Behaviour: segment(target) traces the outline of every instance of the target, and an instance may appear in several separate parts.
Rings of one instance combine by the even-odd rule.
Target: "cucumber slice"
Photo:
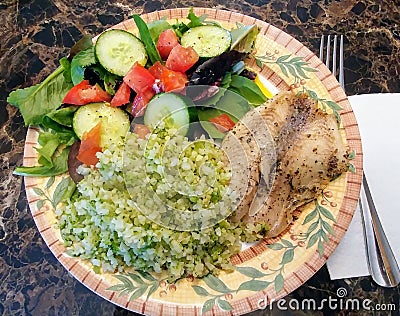
[[[127,73],[136,61],[143,66],[147,63],[147,55],[146,50],[142,42],[135,36],[131,33],[123,30],[116,29],[112,29],[102,33],[98,38],[95,45],[95,55],[101,65],[110,72],[116,75],[123,76]]]
[[[92,103],[81,107],[76,111],[73,120],[73,128],[77,136],[81,139],[84,133],[89,131],[101,121],[101,137],[100,146],[103,148],[107,148],[110,144],[115,143],[121,140],[121,137],[124,137],[129,130],[130,126],[128,114],[119,108],[110,107],[105,103]]]
[[[144,117],[144,122],[148,127],[155,128],[163,119],[167,127],[178,129],[180,134],[185,135],[188,131],[189,127],[190,119],[187,103],[183,97],[173,93],[164,93],[155,96],[147,105],[146,110]]]
[[[213,25],[205,25],[192,28],[185,32],[181,38],[181,45],[185,47],[191,46],[197,52],[200,57],[204,57],[208,58],[217,56],[230,49],[231,41],[232,41],[231,34],[229,31],[221,27]]]

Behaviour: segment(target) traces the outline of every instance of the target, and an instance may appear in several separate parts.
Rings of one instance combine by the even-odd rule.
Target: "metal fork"
[[[392,250],[384,232],[382,225],[379,219],[367,181],[365,174],[363,174],[360,196],[356,211],[360,211],[362,216],[369,270],[373,280],[379,285],[385,287],[396,287],[400,282],[400,270]],[[343,35],[340,35],[339,54],[339,67],[337,67],[337,48],[338,36],[334,35],[333,39],[332,62],[331,61],[331,35],[327,35],[325,50],[325,38],[323,34],[320,44],[320,52],[319,56],[322,62],[324,59],[324,49],[325,51],[325,64],[331,70],[332,74],[336,77],[339,68],[338,81],[344,90],[344,70]]]

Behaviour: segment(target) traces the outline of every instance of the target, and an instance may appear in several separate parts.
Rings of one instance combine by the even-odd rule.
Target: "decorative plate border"
[[[215,315],[243,314],[258,309],[260,300],[267,303],[285,296],[303,284],[319,270],[337,246],[350,224],[358,199],[362,175],[362,154],[361,141],[356,120],[346,96],[340,85],[323,63],[307,48],[285,32],[267,23],[239,13],[207,8],[193,8],[197,15],[207,14],[209,19],[216,20],[224,25],[239,23],[248,25],[255,24],[260,28],[259,36],[265,41],[256,49],[262,53],[267,52],[281,56],[291,55],[282,61],[290,60],[292,56],[300,57],[308,66],[319,70],[310,74],[310,84],[300,83],[300,78],[294,73],[278,77],[277,72],[284,73],[281,66],[275,60],[260,72],[275,85],[282,90],[291,86],[297,88],[314,86],[319,89],[316,93],[323,107],[324,101],[331,100],[341,108],[340,113],[343,135],[350,150],[354,153],[352,164],[355,172],[349,172],[333,182],[319,199],[307,206],[302,212],[298,212],[298,220],[280,238],[265,240],[233,257],[232,261],[236,267],[236,272],[229,274],[222,273],[220,277],[208,276],[202,279],[187,278],[170,285],[165,279],[146,274],[136,272],[124,275],[96,274],[87,262],[66,255],[59,231],[54,227],[55,219],[51,205],[57,202],[62,190],[62,176],[55,179],[47,178],[25,177],[26,194],[32,215],[39,230],[46,243],[56,257],[72,275],[95,293],[116,304],[133,311],[150,315],[195,315],[211,311]],[[34,146],[37,142],[38,130],[34,127],[30,127],[27,134],[24,153],[24,165],[28,166],[36,164],[37,156]],[[158,11],[142,15],[145,22],[165,17],[169,19],[179,19],[187,16],[189,8]],[[135,29],[134,20],[128,20],[113,27],[130,30]],[[266,258],[265,253],[273,253],[278,255]],[[258,67],[255,61],[251,67]]]

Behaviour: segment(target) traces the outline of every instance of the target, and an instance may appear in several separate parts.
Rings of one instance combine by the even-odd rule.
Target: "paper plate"
[[[25,183],[27,196],[32,215],[43,238],[56,257],[72,275],[95,293],[114,303],[132,311],[148,315],[199,315],[204,312],[215,315],[232,314],[242,314],[262,308],[267,304],[285,296],[306,282],[326,261],[340,241],[349,226],[358,199],[362,174],[362,154],[360,137],[356,120],[346,96],[339,84],[322,62],[306,47],[285,32],[269,24],[248,16],[233,12],[195,7],[194,12],[198,15],[207,14],[209,20],[217,21],[226,28],[235,27],[237,23],[248,25],[256,24],[260,30],[256,44],[256,55],[265,60],[261,70],[255,63],[248,65],[259,72],[281,91],[294,87],[300,90],[306,89],[311,97],[318,98],[321,105],[326,106],[328,111],[340,105],[341,128],[342,136],[354,158],[351,162],[353,170],[342,175],[328,186],[317,200],[308,204],[297,213],[297,219],[280,238],[264,240],[234,256],[230,259],[236,268],[234,272],[198,279],[189,277],[170,284],[164,279],[159,279],[155,276],[136,273],[129,275],[107,273],[96,274],[90,264],[83,260],[67,255],[57,226],[52,204],[45,200],[45,195],[54,201],[58,199],[62,188],[61,182],[67,175],[50,178],[25,177]],[[31,166],[37,164],[37,154],[34,148],[37,144],[38,129],[30,127],[27,135],[24,156],[24,165]],[[174,22],[187,16],[189,8],[159,11],[143,15],[145,22],[166,18]],[[135,24],[132,19],[112,27],[136,31]],[[143,295],[135,299],[138,287],[142,289]],[[307,65],[298,62],[305,61]],[[310,68],[317,69],[315,73]]]

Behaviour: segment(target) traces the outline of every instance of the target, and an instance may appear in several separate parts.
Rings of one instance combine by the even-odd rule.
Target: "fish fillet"
[[[262,193],[260,188],[264,188],[265,178],[269,184],[272,180],[268,175],[272,167],[276,163],[274,134],[277,135],[286,122],[285,118],[292,112],[292,93],[288,92],[284,92],[274,98],[274,104],[277,106],[266,105],[262,105],[247,113],[224,138],[221,147],[225,152],[231,161],[232,171],[231,188],[237,192],[240,197],[235,213],[232,215],[231,220],[238,221],[247,214],[255,196]],[[264,180],[260,186],[261,173],[264,174]]]
[[[258,165],[259,174],[256,189],[249,190],[250,195],[245,197],[246,201],[251,200],[250,205],[246,204],[244,208],[237,210],[233,220],[247,222],[260,222],[269,224],[270,230],[267,237],[275,236],[283,232],[293,220],[293,215],[294,210],[316,198],[322,191],[335,177],[348,170],[347,151],[342,141],[336,118],[318,108],[316,102],[304,96],[298,96],[291,92],[285,92],[280,94],[268,104],[249,113],[248,117],[261,116],[264,121],[263,128],[267,128],[274,145],[275,155],[256,149],[261,158],[248,161],[253,164]],[[248,124],[248,134],[255,135],[259,134],[260,123],[254,125]],[[269,155],[263,164],[259,164],[265,155]],[[272,146],[267,146],[267,150],[271,150]],[[270,161],[272,157],[276,158],[274,162]],[[258,148],[262,147],[257,140]],[[254,166],[250,168],[256,170]]]

